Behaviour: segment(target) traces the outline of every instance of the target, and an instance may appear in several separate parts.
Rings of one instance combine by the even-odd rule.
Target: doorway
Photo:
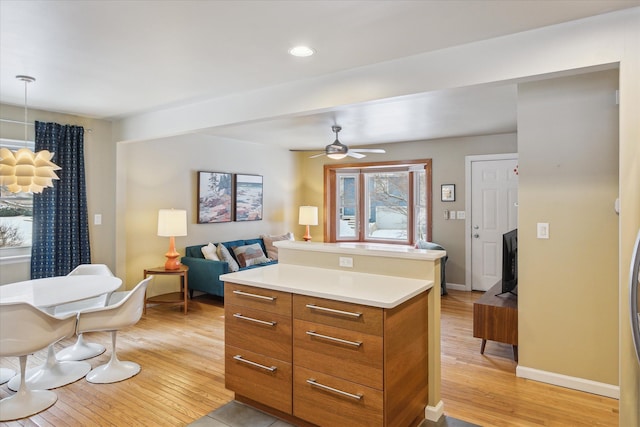
[[[502,234],[518,227],[518,153],[493,155],[465,156],[466,189],[467,204],[469,213],[465,225],[466,290],[486,291],[502,279]]]

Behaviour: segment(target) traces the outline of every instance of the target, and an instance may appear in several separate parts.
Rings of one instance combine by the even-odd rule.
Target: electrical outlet
[[[537,223],[537,238],[540,239],[549,239],[550,235],[549,228],[549,223]]]
[[[457,219],[466,219],[466,212],[464,211],[457,211]]]
[[[342,267],[353,268],[353,258],[349,257],[339,257],[339,266]]]
[[[456,211],[452,211],[454,210],[450,211],[449,219],[454,220],[456,219]]]

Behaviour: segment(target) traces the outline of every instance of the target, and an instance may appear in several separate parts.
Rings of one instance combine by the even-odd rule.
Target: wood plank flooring
[[[141,364],[142,372],[131,379],[119,383],[104,385],[90,384],[83,379],[55,390],[59,399],[53,407],[28,419],[5,423],[0,426],[184,426],[232,400],[234,395],[224,388],[224,316],[222,300],[204,295],[190,302],[188,315],[184,315],[179,306],[151,306],[137,325],[118,333],[117,352],[120,360],[131,360]],[[452,291],[442,299],[442,395],[446,415],[484,426],[618,426],[618,401],[515,377],[516,364],[513,360],[511,346],[488,341],[484,356],[479,354],[481,340],[472,337],[472,304],[482,294]],[[87,340],[105,345],[107,353],[87,361],[94,367],[107,361],[110,356],[110,335],[106,333],[84,334]],[[29,357],[28,368],[43,362],[46,354],[43,350]],[[0,366],[18,369],[17,358],[1,358]],[[5,385],[0,386],[0,399],[12,394]],[[73,343],[74,338],[55,345],[57,349]]]

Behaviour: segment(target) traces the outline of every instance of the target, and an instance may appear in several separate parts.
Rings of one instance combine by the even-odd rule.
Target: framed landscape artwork
[[[232,219],[232,173],[227,173],[198,171],[198,223],[209,223],[230,222]]]
[[[235,174],[235,221],[251,221],[262,220],[263,208],[263,177],[259,175],[253,175]]]

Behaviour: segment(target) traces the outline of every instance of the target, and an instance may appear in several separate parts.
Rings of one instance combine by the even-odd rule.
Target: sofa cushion
[[[236,272],[240,269],[238,264],[224,244],[220,243],[217,248],[217,253],[220,260],[228,263],[229,269],[232,272]]]
[[[281,235],[262,235],[261,238],[263,239],[265,248],[266,248],[267,254],[268,257],[273,260],[278,260],[278,249],[273,243],[277,241],[288,240],[294,240],[293,233],[289,232]]]
[[[235,256],[241,268],[259,264],[263,264],[270,261],[265,255],[260,244],[258,243],[254,243],[252,244],[235,247],[233,249]]]
[[[205,259],[213,260],[216,261],[220,261],[220,260],[217,254],[217,247],[213,243],[209,243],[208,245],[201,247],[201,251]]]

